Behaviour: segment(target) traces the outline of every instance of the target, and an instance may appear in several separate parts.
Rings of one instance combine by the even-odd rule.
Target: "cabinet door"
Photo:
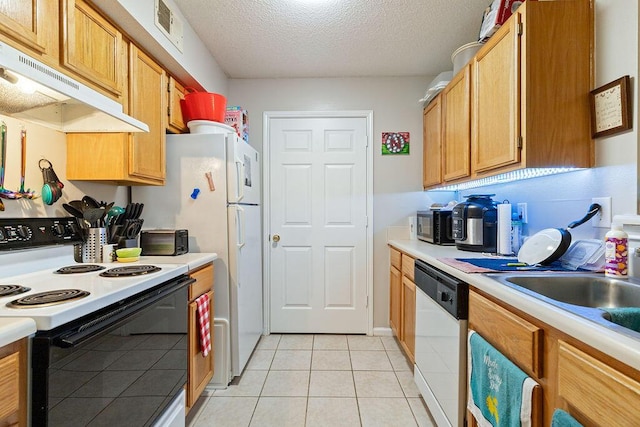
[[[58,4],[49,0],[24,0],[22,1],[0,1],[0,33],[18,43],[20,47],[25,47],[40,55],[51,55],[57,61],[58,29],[57,21],[58,13]]]
[[[486,172],[492,169],[520,162],[520,39],[519,34],[520,14],[515,13],[503,27],[491,37],[474,58],[473,63],[473,105],[472,109],[474,134],[473,139],[472,166],[473,172]]]
[[[426,189],[438,185],[442,182],[442,165],[441,122],[442,118],[441,97],[439,94],[425,109],[423,115],[423,188]]]
[[[184,99],[184,87],[171,76],[169,76],[168,89],[168,120],[167,129],[172,132],[177,133],[183,133],[187,132],[187,127],[184,122],[180,105],[180,100]]]
[[[82,0],[62,0],[62,49],[61,65],[117,97],[122,94],[122,71],[123,67],[121,54],[122,44],[122,34],[112,25]]]
[[[200,348],[199,333],[199,329],[197,319],[197,305],[195,301],[189,304],[189,328],[188,335],[189,339],[188,352],[188,376],[187,399],[187,408],[190,409],[195,403],[213,376],[214,370],[213,326],[214,310],[214,295],[213,291],[207,292],[210,299],[210,328],[212,348],[206,357],[204,357]]]
[[[163,181],[165,177],[165,158],[166,100],[166,73],[155,61],[131,43],[129,60],[130,70],[130,114],[137,119],[146,123],[150,129],[148,133],[140,132],[131,134],[129,152],[129,174],[133,177]]]
[[[640,400],[640,382],[611,367],[567,343],[560,339],[559,344],[558,371],[558,393],[572,408],[576,408],[581,414],[589,418],[588,422],[580,420],[584,425],[621,426],[635,426],[640,425],[640,413],[636,406]]]
[[[471,143],[470,128],[470,85],[469,64],[451,80],[451,81],[443,91],[443,134],[442,138],[443,150],[443,177],[445,182],[467,177],[470,175],[470,147]]]
[[[0,348],[0,425],[5,426],[26,425],[27,410],[27,339],[25,338]]]
[[[402,278],[400,270],[392,265],[390,268],[390,314],[389,323],[394,335],[400,339],[401,337],[401,314]]]
[[[412,363],[414,362],[415,346],[415,326],[416,294],[416,284],[407,277],[403,277],[402,284],[402,303],[403,307],[402,312],[402,343],[407,354]]]

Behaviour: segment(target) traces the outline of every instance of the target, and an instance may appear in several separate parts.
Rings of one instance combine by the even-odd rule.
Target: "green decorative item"
[[[382,155],[401,154],[408,155],[410,146],[410,132],[382,132]]]

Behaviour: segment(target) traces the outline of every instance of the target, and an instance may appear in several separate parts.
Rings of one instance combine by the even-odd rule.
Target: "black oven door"
[[[150,426],[185,386],[187,371],[187,331],[188,285],[194,281],[187,276],[180,277],[101,310],[93,314],[50,331],[38,332],[34,338],[32,347],[31,418],[32,426],[71,426],[90,425],[127,426]]]

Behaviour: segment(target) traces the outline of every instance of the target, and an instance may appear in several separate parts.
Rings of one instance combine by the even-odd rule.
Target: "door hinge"
[[[170,118],[171,114],[171,106],[167,106],[167,116],[169,116]]]
[[[523,23],[518,23],[517,26],[517,34],[518,36],[522,36],[523,34]]]
[[[523,147],[523,140],[522,136],[518,136],[517,139],[517,147],[518,149],[522,149]]]
[[[368,216],[365,216],[365,227],[368,228],[369,226],[369,220]]]
[[[369,306],[369,295],[367,295],[366,298],[366,303],[365,308],[368,308]]]

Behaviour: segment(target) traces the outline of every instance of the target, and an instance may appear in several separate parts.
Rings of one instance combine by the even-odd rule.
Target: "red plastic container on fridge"
[[[220,94],[205,92],[198,92],[194,89],[188,87],[184,90],[189,92],[185,94],[185,99],[180,101],[181,108],[184,122],[187,123],[193,120],[203,120],[214,121],[224,123],[225,119],[226,105],[226,97]]]

